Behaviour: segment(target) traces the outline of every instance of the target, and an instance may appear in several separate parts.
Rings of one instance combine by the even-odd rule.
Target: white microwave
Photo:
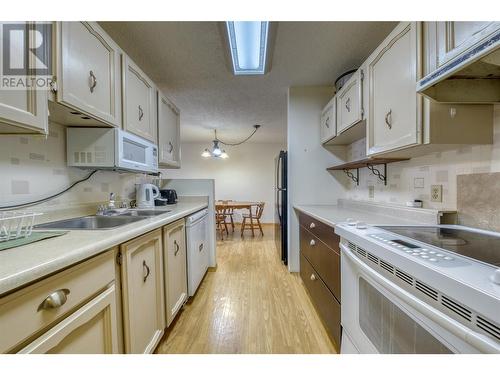
[[[67,160],[68,166],[84,168],[118,170],[149,173],[158,173],[158,150],[156,145],[142,138],[119,129],[115,128],[67,128]]]

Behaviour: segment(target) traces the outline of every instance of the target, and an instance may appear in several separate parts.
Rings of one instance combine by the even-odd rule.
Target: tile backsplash
[[[39,199],[54,194],[67,187],[73,182],[87,176],[90,171],[66,166],[66,145],[65,127],[51,122],[49,127],[50,131],[48,136],[16,135],[1,135],[0,160],[0,170],[3,178],[0,179],[0,206],[22,203]],[[104,171],[99,171],[87,181],[77,185],[68,192],[56,198],[41,205],[53,207],[96,202],[107,200],[110,192],[115,192],[118,201],[133,199],[135,195],[135,184],[146,178],[142,175]]]
[[[453,150],[421,156],[407,161],[387,164],[388,178],[387,186],[368,170],[366,168],[360,169],[360,186],[350,183],[346,194],[347,198],[399,204],[405,204],[408,200],[421,199],[424,203],[424,207],[440,209],[456,209],[458,192],[457,175],[467,175],[479,173],[487,173],[500,172],[500,105],[495,105],[494,114],[494,143],[490,145],[460,146]],[[362,140],[354,143],[348,148],[348,158],[354,159],[364,156],[365,144]],[[431,202],[431,185],[442,185],[442,202]],[[373,198],[370,198],[370,190],[373,190]]]

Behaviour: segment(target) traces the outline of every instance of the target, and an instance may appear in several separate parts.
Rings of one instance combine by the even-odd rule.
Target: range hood
[[[422,94],[436,101],[446,103],[500,103],[500,30],[486,39],[443,64],[420,80],[417,84],[417,92]]]

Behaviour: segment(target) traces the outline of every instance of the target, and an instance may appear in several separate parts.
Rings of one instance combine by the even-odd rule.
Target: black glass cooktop
[[[471,258],[499,267],[500,267],[500,237],[490,235],[462,229],[433,226],[426,227],[414,226],[380,226],[379,228],[431,245]]]

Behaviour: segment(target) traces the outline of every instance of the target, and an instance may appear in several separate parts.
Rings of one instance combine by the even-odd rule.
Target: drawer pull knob
[[[139,121],[142,121],[143,115],[144,117],[144,112],[140,104],[138,107],[139,114],[138,117]]]
[[[67,297],[70,293],[70,289],[59,289],[49,294],[39,306],[37,310],[38,311],[43,310],[47,310],[57,308],[62,306],[66,303],[67,299]]]
[[[312,273],[310,277],[311,281],[315,281],[316,280],[316,276],[313,274]]]
[[[145,276],[143,278],[143,282],[146,282],[147,279],[150,274],[150,269],[148,265],[147,265],[145,260],[143,260],[143,267],[146,272]]]
[[[310,246],[315,246],[316,243],[314,239],[311,239],[310,242]]]
[[[169,149],[168,153],[171,154],[173,151],[174,147],[172,143],[172,142],[169,141]]]
[[[311,222],[309,226],[310,229],[312,229],[316,227],[316,226],[314,222]]]
[[[202,249],[203,251],[204,245],[202,242],[199,246],[199,250],[201,253]]]
[[[385,116],[385,122],[389,129],[392,129],[392,110],[390,109],[388,113]]]
[[[345,107],[348,112],[350,112],[351,109],[350,104],[350,98],[348,98],[345,104]]]
[[[97,84],[97,79],[93,71],[91,70],[90,69],[89,76],[89,84],[90,92],[93,93],[95,88]]]
[[[180,247],[176,240],[174,240],[175,251],[174,252],[174,256],[178,256],[177,255],[180,249]]]

